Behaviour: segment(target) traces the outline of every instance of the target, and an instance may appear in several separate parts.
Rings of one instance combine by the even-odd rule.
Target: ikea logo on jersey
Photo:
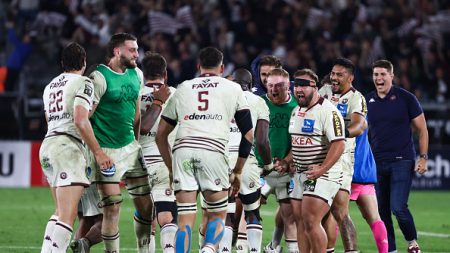
[[[218,114],[200,114],[192,113],[192,114],[184,116],[184,120],[222,120],[222,115]]]
[[[314,126],[315,120],[308,119],[304,119],[304,124],[301,129],[302,132],[308,133],[312,133],[314,130]]]
[[[346,117],[347,115],[348,108],[348,104],[337,104],[337,108],[343,117]]]

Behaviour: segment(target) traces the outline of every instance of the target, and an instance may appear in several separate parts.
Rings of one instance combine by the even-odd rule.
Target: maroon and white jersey
[[[249,109],[248,104],[240,85],[234,82],[218,76],[204,75],[184,82],[178,86],[176,91],[162,112],[162,116],[170,120],[176,121],[178,125],[175,142],[172,150],[174,151],[180,148],[186,148],[203,149],[218,152],[225,154],[228,152],[228,145],[230,125],[233,118],[237,111]]]
[[[46,137],[63,133],[70,135],[80,140],[82,139],[73,121],[73,114],[76,106],[82,106],[88,110],[92,110],[92,104],[94,93],[94,89],[91,80],[87,77],[76,74],[68,73],[63,73],[56,77],[45,87],[43,95],[44,109],[48,119],[48,128]]]
[[[342,94],[336,94],[332,92],[331,85],[325,85],[320,88],[319,92],[321,96],[329,100],[332,104],[336,106],[339,111],[344,119],[345,127],[348,127],[351,121],[351,117],[353,113],[359,113],[365,118],[367,114],[367,108],[366,101],[363,95],[353,87],[346,92]],[[346,147],[345,152],[349,152],[353,153],[356,145],[355,138],[346,138]]]
[[[297,172],[302,172],[307,170],[309,165],[320,164],[324,161],[329,150],[331,142],[345,139],[344,134],[344,122],[342,116],[333,104],[324,98],[320,98],[316,104],[309,108],[298,106],[292,111],[289,128],[289,132],[292,137],[292,149],[294,164],[296,168]],[[327,177],[329,173],[341,173],[342,169],[338,161],[329,171],[324,174],[324,177]]]

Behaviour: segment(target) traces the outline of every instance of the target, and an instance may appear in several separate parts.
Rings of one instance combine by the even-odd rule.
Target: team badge
[[[218,185],[222,182],[221,181],[220,179],[215,179],[215,181],[214,181],[216,185]]]
[[[393,94],[390,98],[390,100],[395,100],[396,98],[395,94],[394,96]]]
[[[342,104],[337,104],[337,106],[336,106],[339,111],[343,117],[346,117],[347,116],[348,104],[344,104],[346,103]]]
[[[250,182],[249,187],[250,189],[254,187],[255,185],[255,183],[254,182]]]
[[[166,189],[165,191],[165,195],[168,196],[170,196],[172,192],[170,189]]]
[[[65,179],[67,178],[67,173],[63,172],[60,173],[60,178],[64,180]]]
[[[289,194],[293,192],[294,186],[294,180],[291,178],[288,184],[288,186],[287,193]]]
[[[305,116],[305,112],[300,112],[299,110],[298,115],[298,116],[303,117]]]
[[[301,129],[302,132],[307,133],[313,133],[314,129],[314,126],[315,120],[309,119],[304,119],[303,125]]]
[[[347,104],[348,103],[348,99],[346,98],[342,100],[342,104]]]
[[[310,192],[314,192],[316,184],[317,181],[315,180],[306,180],[303,185],[304,185],[304,192],[308,191]]]
[[[90,97],[92,96],[93,90],[91,86],[87,84],[85,84],[84,94],[85,94]]]

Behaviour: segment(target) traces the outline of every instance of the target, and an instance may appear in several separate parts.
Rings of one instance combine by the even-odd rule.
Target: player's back
[[[150,131],[146,134],[140,134],[139,143],[141,144],[144,155],[144,157],[149,158],[149,164],[163,162],[159,151],[157,147],[155,139],[161,116],[159,115]],[[143,90],[143,94],[141,97],[141,114],[142,116],[151,105],[154,99],[153,92],[155,88],[151,87],[145,86]],[[172,132],[169,136],[169,143],[172,145],[175,138],[175,132]],[[169,87],[171,94],[168,100],[169,101],[173,95],[176,89],[172,87]],[[163,110],[167,104],[162,104],[162,108]]]
[[[238,110],[248,109],[248,105],[243,92],[238,84],[221,77],[215,76],[203,76],[186,81],[179,85],[175,93],[162,114],[168,118],[175,119],[178,123],[178,128],[174,145],[173,150],[180,148],[195,148],[206,149],[226,153],[229,136],[229,129],[231,121]]]
[[[244,91],[245,97],[248,103],[250,110],[252,119],[253,129],[256,130],[256,125],[258,120],[264,120],[269,121],[269,109],[265,101],[261,97],[254,94],[248,91]],[[240,131],[236,124],[233,118],[230,128],[229,151],[232,153],[236,153],[236,157],[239,148],[240,142],[242,136]],[[255,154],[252,148],[251,155]]]
[[[81,140],[81,137],[73,121],[74,107],[77,105],[82,105],[90,110],[92,105],[93,87],[92,83],[89,78],[76,74],[66,73],[62,73],[51,81],[45,88],[43,96],[44,108],[48,116],[48,131],[45,137],[62,134],[66,134]]]

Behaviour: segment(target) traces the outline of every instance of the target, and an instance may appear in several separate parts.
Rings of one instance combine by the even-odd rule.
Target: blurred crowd
[[[442,102],[449,98],[450,72],[450,36],[450,2],[443,0],[308,0],[115,0],[0,0],[0,60],[0,81],[6,90],[16,90],[22,72],[26,71],[27,86],[37,86],[39,92],[51,78],[59,72],[59,54],[63,46],[72,40],[81,44],[87,49],[88,65],[104,62],[105,45],[112,34],[120,32],[132,33],[138,37],[141,55],[148,50],[159,52],[169,61],[169,84],[173,86],[196,75],[196,53],[200,48],[210,45],[218,47],[225,53],[226,74],[238,67],[249,67],[254,58],[262,54],[273,54],[282,59],[284,68],[292,73],[299,68],[308,67],[317,72],[321,78],[330,71],[332,61],[339,56],[347,57],[357,65],[354,86],[364,93],[372,90],[371,65],[376,59],[385,58],[393,62],[397,84],[415,93],[421,101]]]

